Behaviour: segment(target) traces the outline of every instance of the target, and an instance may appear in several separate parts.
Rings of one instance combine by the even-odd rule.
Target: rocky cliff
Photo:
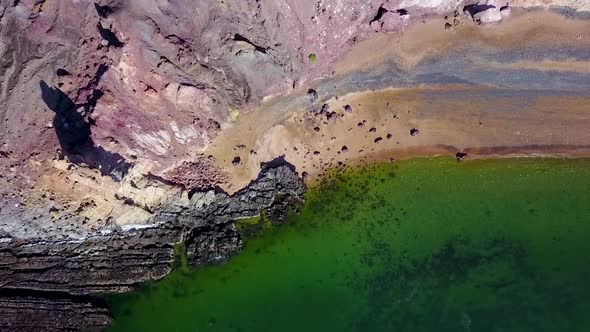
[[[242,242],[233,222],[240,218],[254,216],[262,212],[273,217],[278,223],[288,210],[300,204],[304,190],[303,182],[287,165],[265,169],[258,179],[239,192],[231,196],[219,191],[195,192],[187,201],[169,205],[157,211],[152,224],[124,230],[119,227],[108,227],[80,238],[48,237],[31,236],[27,238],[18,238],[5,233],[0,244],[0,278],[4,294],[0,292],[0,327],[16,330],[47,328],[55,329],[103,327],[109,324],[108,311],[101,302],[89,296],[128,291],[140,283],[162,278],[171,270],[174,257],[174,245],[184,244],[189,262],[193,264],[221,263],[241,249]]]

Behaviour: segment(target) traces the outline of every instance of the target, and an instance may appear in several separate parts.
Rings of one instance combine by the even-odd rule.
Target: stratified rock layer
[[[105,304],[95,299],[88,297],[72,297],[65,293],[45,292],[30,292],[24,294],[17,292],[3,291],[0,300],[0,331],[45,331],[49,332],[58,331],[75,331],[79,330],[90,331],[102,331],[113,322],[109,311]]]
[[[188,205],[170,205],[158,211],[155,224],[144,228],[125,230],[118,229],[107,232],[103,231],[78,240],[54,238],[33,238],[21,239],[4,234],[0,248],[0,280],[4,290],[10,290],[12,296],[0,297],[0,326],[9,326],[20,329],[29,329],[30,320],[13,320],[12,311],[20,318],[31,316],[41,324],[50,323],[56,328],[102,327],[109,322],[108,311],[84,300],[89,295],[128,291],[140,283],[162,278],[171,270],[174,257],[174,245],[185,243],[189,262],[193,264],[221,263],[241,249],[242,241],[233,223],[238,218],[255,216],[263,211],[277,221],[281,220],[288,209],[294,207],[301,202],[305,187],[291,168],[284,165],[264,170],[258,179],[233,196],[213,191],[193,193]],[[37,295],[50,294],[46,297],[32,296],[29,290],[35,290]]]

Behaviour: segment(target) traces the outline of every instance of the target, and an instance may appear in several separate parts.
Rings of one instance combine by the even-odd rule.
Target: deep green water
[[[115,317],[114,331],[491,331],[590,331],[590,159],[567,160],[543,159],[470,160],[459,163],[445,158],[435,158],[372,166],[333,177],[311,191],[301,214],[292,216],[286,225],[271,227],[247,242],[245,251],[225,265],[190,271],[187,267],[177,269],[163,280],[146,286],[136,293],[110,299]]]

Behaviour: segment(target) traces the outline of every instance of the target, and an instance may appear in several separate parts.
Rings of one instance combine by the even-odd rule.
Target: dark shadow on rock
[[[58,70],[57,68],[56,75],[59,77],[67,76],[71,75],[66,69],[60,68]]]
[[[472,19],[474,15],[492,8],[496,8],[496,7],[492,5],[482,4],[471,4],[473,5],[468,5],[463,8],[463,12],[468,12]]]
[[[97,3],[94,3],[95,10],[96,10],[98,15],[103,18],[107,18],[112,12],[113,14],[113,9],[107,5],[102,6]]]
[[[127,173],[131,165],[120,155],[116,153],[112,153],[99,146],[95,146],[91,138],[91,123],[78,112],[78,108],[82,107],[87,108],[88,105],[77,105],[62,91],[56,87],[49,87],[45,81],[41,81],[40,84],[42,98],[50,110],[55,113],[53,125],[61,147],[64,156],[67,156],[70,161],[76,164],[86,164],[92,168],[99,169],[102,175],[108,175],[119,182]],[[102,94],[101,90],[95,90],[88,104],[94,106]]]
[[[112,32],[109,28],[105,28],[101,25],[100,21],[97,25],[97,28],[102,38],[107,41],[109,46],[112,46],[118,48],[119,48],[125,45],[119,40],[119,39],[114,32]]]
[[[281,155],[268,162],[262,162],[260,163],[261,169],[261,174],[268,170],[269,169],[273,168],[277,168],[281,166],[286,166],[294,172],[296,171],[296,169],[294,165],[290,163],[286,160],[284,155]],[[257,178],[260,178],[260,174],[259,177]]]
[[[56,113],[53,122],[53,126],[55,130],[61,146],[64,152],[69,153],[73,151],[75,147],[85,144],[90,138],[90,125],[77,111],[77,106],[67,95],[58,88],[54,87],[50,87],[42,80],[40,84],[42,98],[50,110]]]
[[[373,24],[371,23],[381,20],[384,14],[388,12],[390,12],[382,6],[380,6],[376,14],[373,18],[369,23],[369,24]]]
[[[78,164],[87,164],[89,167],[100,170],[101,175],[105,176],[109,176],[115,180],[120,181],[127,174],[131,164],[124,159],[124,157],[117,153],[110,152],[99,146],[95,146],[91,139],[89,143],[79,147],[79,154],[72,154],[68,156],[71,162]]]

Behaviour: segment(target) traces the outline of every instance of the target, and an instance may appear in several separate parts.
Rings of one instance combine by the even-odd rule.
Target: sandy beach
[[[360,44],[337,65],[334,76],[298,90],[287,96],[268,100],[258,111],[244,114],[229,128],[221,133],[204,152],[214,156],[220,168],[228,170],[229,180],[223,187],[230,192],[237,190],[256,177],[260,169],[260,163],[282,156],[312,182],[323,170],[343,164],[404,159],[411,157],[465,153],[470,157],[533,156],[588,156],[590,152],[590,94],[582,88],[589,83],[587,75],[590,64],[586,59],[574,59],[590,46],[590,36],[579,34],[590,29],[586,21],[566,19],[558,14],[543,11],[522,14],[492,28],[467,22],[450,31],[440,30],[440,22],[430,21],[398,34],[383,35]],[[522,60],[522,55],[533,52],[538,61]],[[557,48],[562,47],[561,59]],[[314,92],[319,96],[314,103]]]

